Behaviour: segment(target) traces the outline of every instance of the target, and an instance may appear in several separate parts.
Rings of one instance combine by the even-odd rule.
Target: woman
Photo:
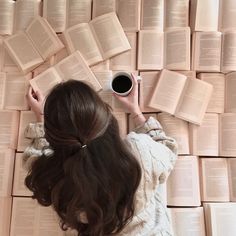
[[[32,144],[25,150],[24,155],[25,164],[29,171],[28,175],[25,180],[26,185],[33,193],[33,198],[37,199],[40,204],[53,207],[61,219],[61,226],[64,230],[68,228],[77,229],[78,235],[85,236],[119,235],[146,236],[171,235],[171,225],[163,194],[163,186],[175,162],[177,153],[177,146],[175,140],[166,136],[159,122],[152,117],[146,120],[139,108],[138,101],[138,85],[133,75],[134,88],[126,98],[115,95],[129,112],[137,127],[134,132],[129,133],[124,141],[120,138],[118,123],[112,114],[109,106],[100,99],[96,92],[87,85],[81,82],[72,80],[58,85],[49,93],[43,109],[44,99],[40,93],[33,94],[31,88],[27,96],[29,105],[36,115],[38,123],[28,125],[25,136],[32,139]]]

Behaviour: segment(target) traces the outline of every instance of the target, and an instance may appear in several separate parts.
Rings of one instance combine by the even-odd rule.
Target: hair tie
[[[87,147],[86,143],[85,145],[82,145],[81,148],[82,149]]]

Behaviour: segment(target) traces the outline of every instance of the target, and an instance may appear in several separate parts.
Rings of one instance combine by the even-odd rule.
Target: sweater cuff
[[[25,130],[24,134],[26,138],[34,139],[36,138],[40,138],[44,137],[45,134],[44,129],[44,124],[41,122],[37,122],[39,123],[29,123]]]

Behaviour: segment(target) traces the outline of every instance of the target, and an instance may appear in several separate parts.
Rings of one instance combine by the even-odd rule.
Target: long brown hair
[[[57,85],[48,96],[46,100],[44,109],[45,119],[45,136],[54,152],[51,156],[44,155],[33,162],[30,170],[25,180],[25,184],[33,193],[33,198],[37,199],[39,203],[45,206],[52,205],[58,214],[61,220],[61,226],[65,231],[68,227],[77,230],[79,235],[84,236],[95,236],[112,235],[120,232],[133,216],[134,212],[134,196],[140,181],[141,175],[140,165],[124,142],[120,137],[118,123],[112,114],[109,106],[103,102],[96,92],[87,85],[78,81],[70,80],[70,81]],[[85,220],[81,217],[85,215]]]

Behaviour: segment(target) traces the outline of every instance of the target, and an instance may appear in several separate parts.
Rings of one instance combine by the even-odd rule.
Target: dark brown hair
[[[120,137],[118,123],[112,114],[109,106],[103,102],[96,92],[87,85],[78,81],[71,80],[57,85],[48,96],[46,100],[44,109],[45,119],[45,136],[54,152],[51,156],[44,155],[34,161],[28,174],[25,180],[25,184],[33,193],[33,198],[37,199],[40,204],[46,206],[52,205],[58,214],[61,220],[61,227],[65,230],[68,228],[76,229],[81,236],[93,236],[112,235],[120,232],[133,216],[134,212],[134,196],[140,181],[141,175],[141,170],[138,162],[130,151],[128,147]],[[84,221],[82,215],[86,216]]]

